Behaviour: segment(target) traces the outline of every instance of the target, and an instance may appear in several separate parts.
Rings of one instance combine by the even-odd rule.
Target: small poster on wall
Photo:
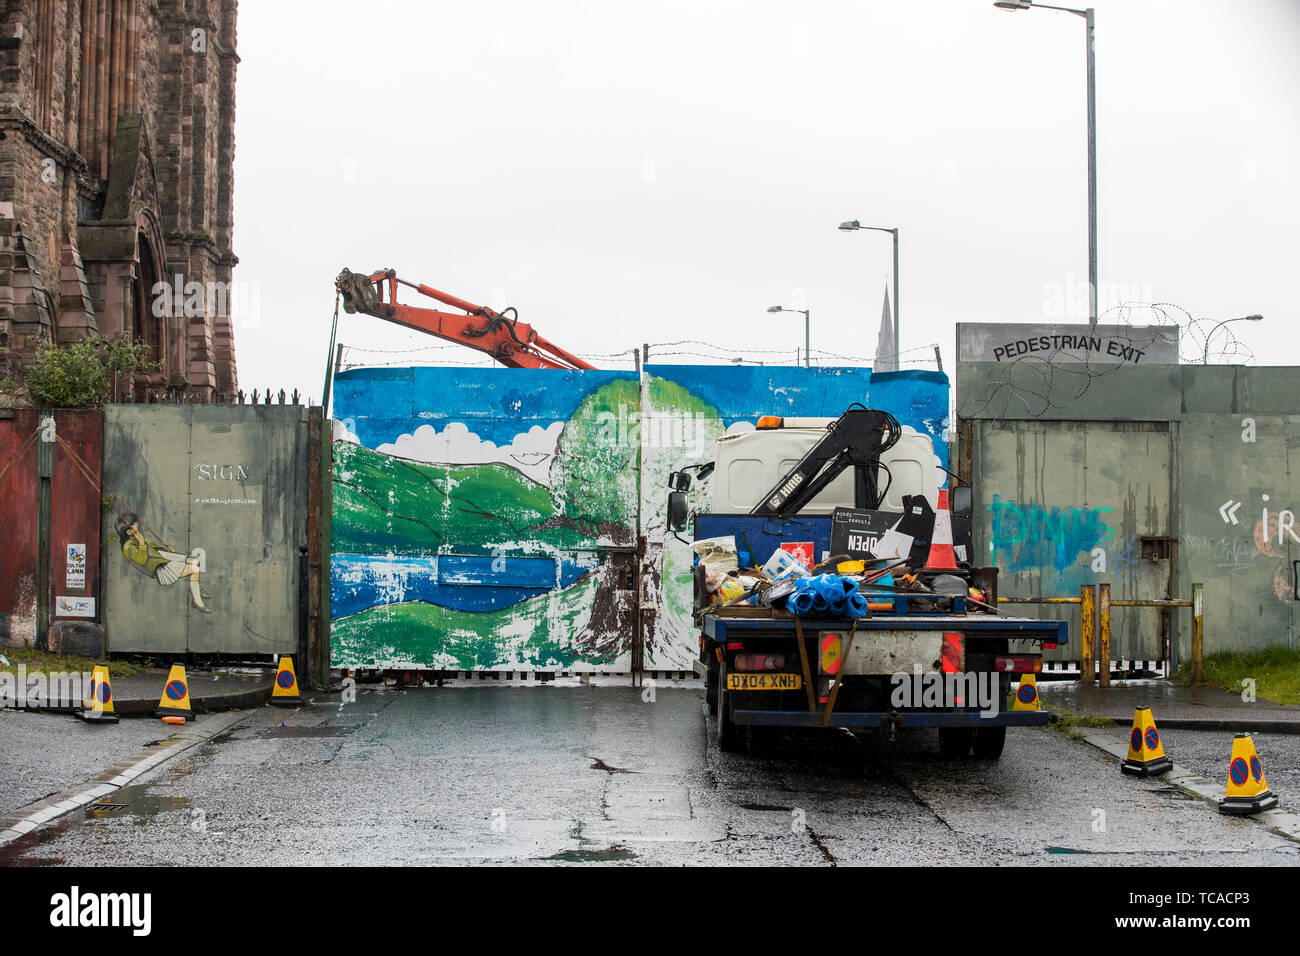
[[[83,543],[67,544],[66,576],[65,582],[67,589],[84,589],[86,585],[86,545]]]

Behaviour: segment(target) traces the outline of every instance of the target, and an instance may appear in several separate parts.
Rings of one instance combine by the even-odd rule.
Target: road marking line
[[[82,783],[76,788],[16,810],[14,814],[32,811],[0,832],[0,845],[4,844],[30,833],[42,825],[113,792],[167,760],[192,747],[211,740],[251,715],[250,711],[235,711],[213,721],[213,725],[200,736],[189,738],[174,738],[115,764],[105,773],[122,768],[121,772],[108,781]]]

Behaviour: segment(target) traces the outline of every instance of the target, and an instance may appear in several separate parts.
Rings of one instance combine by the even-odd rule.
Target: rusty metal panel
[[[36,430],[35,410],[18,410],[12,418],[0,420],[0,494],[0,537],[5,543],[0,549],[0,646],[22,646],[24,641],[36,642],[37,571],[37,524],[34,519],[37,497],[37,455],[34,441],[29,442]]]
[[[50,539],[48,545],[49,582],[44,595],[52,625],[67,619],[75,625],[93,624],[100,611],[79,600],[74,606],[57,598],[96,599],[98,590],[99,506],[98,491],[102,417],[97,411],[54,411],[55,427],[50,447]],[[35,409],[18,409],[11,418],[0,420],[0,539],[6,543],[0,550],[0,645],[21,646],[26,641],[37,647],[38,560],[38,523],[36,519],[39,488],[37,463],[39,440],[30,442],[42,417]],[[75,546],[78,559],[70,558],[69,546]]]
[[[54,413],[57,439],[53,457],[50,557],[51,587],[51,624],[69,621],[74,627],[100,618],[100,607],[76,599],[97,599],[99,582],[100,504],[99,488],[102,446],[102,412],[61,410]],[[68,650],[71,646],[51,637],[50,650]],[[78,551],[75,556],[69,552],[73,547]]]
[[[298,546],[305,544],[306,449],[302,410],[299,406],[151,406],[115,405],[105,409],[105,486],[114,493],[113,506],[105,515],[104,603],[110,650],[117,652],[272,654],[297,651]]]

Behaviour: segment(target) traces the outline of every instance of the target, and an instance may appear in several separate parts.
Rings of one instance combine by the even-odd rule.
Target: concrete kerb
[[[1160,728],[1236,733],[1243,732],[1243,727],[1253,733],[1283,734],[1300,735],[1300,721],[1295,720],[1239,719],[1232,720],[1220,719],[1163,717],[1157,719]],[[1119,727],[1129,727],[1133,721],[1129,718],[1117,718],[1109,718],[1112,725]]]
[[[267,686],[201,697],[191,696],[191,708],[195,714],[212,714],[234,710],[249,710],[260,706],[270,700],[271,688]],[[114,699],[114,712],[121,717],[153,717],[159,701],[153,698],[119,698]],[[24,710],[59,714],[66,714],[82,709],[83,701],[62,699],[40,707],[25,707]]]
[[[61,793],[50,796],[0,817],[0,847],[69,812],[88,805],[117,790],[188,749],[211,740],[229,730],[249,716],[248,712],[236,712],[213,717],[201,727],[186,728],[156,746],[145,749],[111,766],[90,780]]]
[[[1216,806],[1224,794],[1224,786],[1174,763],[1171,770],[1164,774],[1141,779],[1162,781]],[[1253,820],[1280,836],[1300,843],[1300,814],[1279,808],[1250,815],[1247,819]],[[1095,733],[1082,735],[1080,739],[1119,761],[1124,760],[1128,754],[1128,741],[1117,739],[1106,734]],[[1162,720],[1160,726],[1173,726],[1171,722]]]

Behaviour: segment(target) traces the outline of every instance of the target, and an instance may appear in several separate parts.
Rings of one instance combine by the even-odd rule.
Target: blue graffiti
[[[1113,529],[1104,523],[1102,515],[1114,510],[1110,507],[1045,506],[1035,501],[1025,504],[1012,501],[1001,501],[995,493],[991,505],[991,547],[999,559],[999,565],[1012,572],[1054,567],[1058,573],[1076,563],[1081,553],[1086,555],[1113,536]]]

